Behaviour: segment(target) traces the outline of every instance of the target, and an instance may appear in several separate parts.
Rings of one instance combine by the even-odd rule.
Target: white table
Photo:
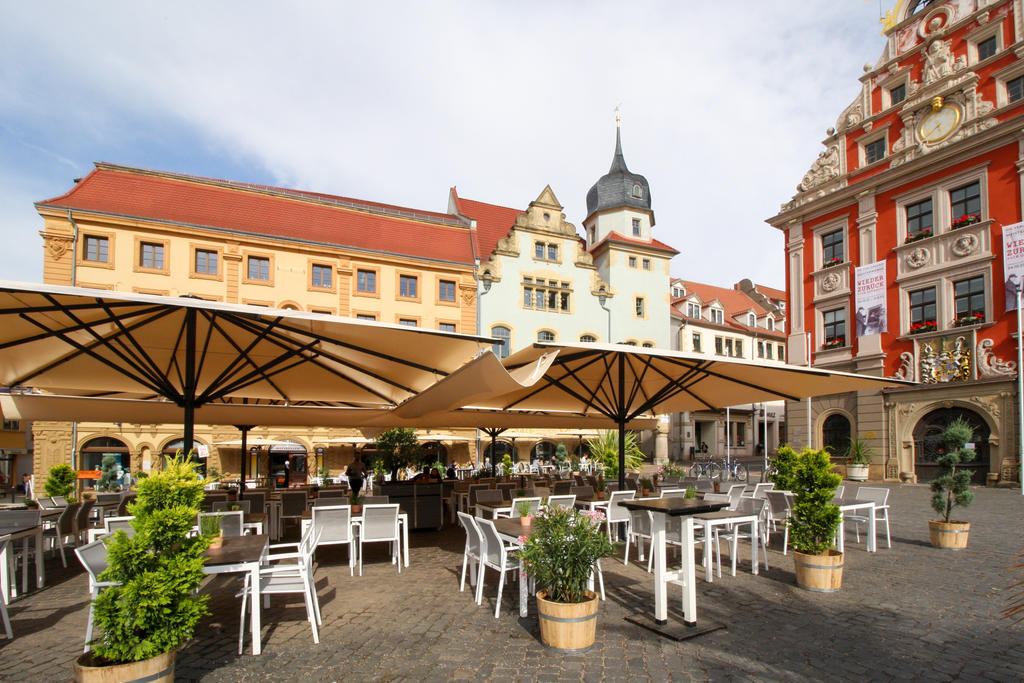
[[[206,563],[203,570],[208,575],[245,572],[249,572],[249,583],[251,610],[251,631],[253,655],[261,655],[261,607],[259,598],[260,594],[260,566],[265,563],[269,548],[269,537],[264,535],[253,535],[249,536],[231,537],[224,538],[223,545],[220,549],[206,551]]]
[[[845,527],[844,522],[846,513],[861,510],[865,510],[868,523],[868,530],[866,542],[866,548],[867,552],[876,552],[876,532],[875,503],[871,501],[857,501],[845,502],[837,503],[840,510],[840,520],[837,533],[836,546],[837,551],[844,552],[844,545]]]
[[[28,569],[29,563],[27,559],[28,543],[30,539],[34,540],[37,588],[43,588],[45,584],[45,574],[43,556],[43,525],[31,526],[33,527],[0,527],[0,536],[10,535],[10,541],[0,555],[0,590],[4,596],[14,597],[18,596],[16,576],[13,583],[8,575],[8,557],[7,553],[11,551],[16,540],[21,539],[26,558],[22,565],[22,593],[28,593]]]
[[[699,514],[693,517],[695,523],[700,525],[704,531],[705,547],[703,555],[703,562],[705,570],[705,578],[707,582],[713,582],[713,573],[711,563],[711,554],[710,544],[715,526],[736,526],[749,524],[751,528],[751,552],[752,574],[758,574],[758,548],[760,541],[758,530],[759,520],[757,514],[741,515],[733,511],[721,510],[715,512]],[[733,545],[733,556],[737,552],[735,544]]]
[[[482,517],[489,513],[490,513],[492,519],[498,519],[500,514],[504,514],[510,517],[512,509],[511,505],[499,504],[501,505],[487,505],[478,503],[476,507],[477,516]]]

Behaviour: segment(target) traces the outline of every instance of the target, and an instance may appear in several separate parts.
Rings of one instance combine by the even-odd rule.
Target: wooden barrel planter
[[[842,587],[843,554],[833,549],[829,549],[824,555],[806,554],[794,550],[794,562],[797,585],[804,589],[816,592],[836,592]]]
[[[537,595],[538,611],[541,639],[544,644],[560,652],[571,653],[585,652],[594,644],[596,636],[597,615],[599,602],[595,593],[586,590],[586,601],[579,603],[565,603],[553,602],[546,599],[547,591],[540,591]]]
[[[174,683],[175,650],[168,652],[146,660],[114,665],[97,665],[93,660],[91,652],[84,653],[74,661],[74,681],[80,683]]]
[[[970,527],[970,523],[965,522],[953,521],[946,523],[939,520],[929,520],[930,541],[934,547],[957,550],[967,548]]]

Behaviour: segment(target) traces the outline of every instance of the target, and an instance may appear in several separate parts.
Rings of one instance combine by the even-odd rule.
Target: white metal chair
[[[651,541],[651,528],[652,524],[651,513],[645,510],[635,510],[630,512],[631,516],[631,521],[627,535],[626,545],[624,553],[624,564],[628,564],[629,550],[631,542],[635,542],[638,549],[638,559],[642,562],[644,559],[644,552],[645,542]]]
[[[499,617],[502,591],[504,585],[506,572],[518,569],[518,564],[509,564],[509,550],[515,550],[518,546],[503,541],[499,535],[491,520],[477,518],[476,522],[481,533],[482,545],[480,572],[477,577],[477,604],[481,604],[483,591],[485,569],[489,567],[499,571],[499,581],[495,609],[495,618]]]
[[[745,524],[730,524],[722,528],[716,527],[714,531],[716,546],[721,536],[730,542],[731,560],[731,575],[735,577],[738,554],[738,541],[743,540],[749,540],[753,543],[761,543],[762,553],[765,569],[768,570],[767,545],[763,530],[762,522],[767,501],[762,498],[743,498],[739,503],[736,510],[737,516],[743,516],[754,515],[758,517],[758,522],[762,527],[757,537],[752,537],[749,530],[744,531]]]
[[[234,537],[243,535],[243,524],[244,520],[242,511],[233,511],[229,512],[220,512],[198,513],[198,529],[202,531],[202,523],[204,518],[212,518],[216,519],[222,535],[226,537]]]
[[[833,496],[832,504],[840,504],[843,500],[845,492],[845,485],[839,485],[836,489]]]
[[[397,564],[399,573],[401,573],[402,562],[398,520],[399,504],[364,504],[363,511],[363,519],[360,530],[359,551],[359,575],[362,576],[362,572],[364,552],[363,546],[367,543],[378,542],[390,542],[392,549],[392,562]]]
[[[106,534],[113,534],[122,529],[130,537],[134,536],[135,530],[131,523],[135,516],[114,516],[104,518],[104,529]]]
[[[887,501],[890,490],[886,488],[876,487],[859,487],[856,494],[856,502],[874,502],[874,513],[876,522],[885,522],[887,547],[891,549],[891,543],[889,521],[889,508]],[[845,514],[845,519],[854,522],[854,527],[857,540],[859,543],[859,530],[860,524],[866,524],[869,520],[867,514]]]
[[[7,639],[13,639],[13,634],[6,606],[8,598],[8,595],[0,595],[0,612]],[[10,543],[10,535],[0,536],[0,553],[1,555]],[[0,567],[0,571],[7,571],[7,567]]]
[[[746,484],[734,484],[730,486],[727,494],[729,502],[729,510],[736,510],[740,500],[741,499],[746,488]]]
[[[102,589],[119,584],[115,582],[101,581],[97,578],[108,566],[106,545],[103,539],[98,539],[91,543],[75,548],[75,552],[89,576],[90,599],[84,651],[88,652],[92,638],[94,613],[94,601]]]
[[[466,532],[466,541],[460,583],[460,592],[464,591],[467,566],[469,567],[471,588],[476,586],[482,560],[483,539],[474,517],[466,513],[459,511],[458,516],[459,522]]]
[[[769,507],[768,520],[773,529],[778,522],[782,523],[784,532],[783,551],[783,555],[787,554],[788,546],[788,523],[790,515],[792,511],[792,499],[786,491],[770,490],[766,492]]]
[[[519,509],[520,505],[525,503],[529,505],[528,515],[536,516],[541,507],[541,497],[524,497],[522,498],[513,498],[511,502],[511,509],[510,518],[519,518],[523,516]]]
[[[336,506],[320,506],[312,508],[312,526],[316,532],[316,548],[325,545],[347,545],[349,550],[349,558],[350,576],[354,575],[355,557],[354,552],[351,516],[351,507],[347,505],[338,505]]]
[[[559,507],[569,509],[573,509],[576,497],[573,493],[568,495],[553,495],[548,497],[547,504],[547,509]]]
[[[611,493],[607,508],[606,519],[606,529],[610,540],[613,538],[612,529],[614,525],[623,524],[626,528],[627,539],[631,524],[631,516],[629,511],[620,505],[621,501],[634,499],[636,491],[631,490],[624,491],[615,491]]]
[[[238,501],[216,501],[211,504],[211,508],[212,512],[223,512],[239,510],[245,514],[252,512],[251,507],[251,501],[243,499]]]
[[[772,490],[774,487],[774,483],[769,482],[767,483],[757,483],[749,497],[757,499],[758,498],[765,498],[765,494],[768,490]]]
[[[311,525],[298,543],[275,544],[270,546],[270,550],[289,547],[296,548],[294,552],[271,554],[266,558],[271,565],[260,569],[260,579],[259,593],[267,601],[272,594],[303,594],[305,605],[315,644],[319,644],[318,625],[322,624],[317,594],[315,588],[313,554],[317,541],[316,529]],[[239,654],[243,652],[246,617],[251,576],[246,572],[243,589],[241,593],[242,601],[239,634]],[[281,560],[295,560],[286,564]]]

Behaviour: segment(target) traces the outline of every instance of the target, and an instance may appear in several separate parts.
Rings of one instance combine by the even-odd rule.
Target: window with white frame
[[[714,307],[709,309],[710,320],[712,323],[723,324],[724,318],[724,313],[722,309]]]
[[[596,336],[589,334],[584,334],[579,337],[580,342],[585,343],[595,343],[597,340]]]
[[[692,332],[692,348],[694,352],[702,352],[701,339],[701,333],[697,332]]]
[[[762,341],[758,341],[756,346],[758,358],[765,358],[765,343]]]
[[[499,341],[492,345],[492,352],[499,358],[504,358],[508,356],[510,352],[510,341],[511,331],[508,327],[500,325],[496,325],[491,327],[491,337]]]
[[[547,330],[542,330],[538,332],[538,341],[543,342],[555,342],[555,336],[554,332]]]
[[[1014,60],[1009,66],[994,73],[993,77],[996,83],[996,107],[1004,107],[1024,99],[1024,60]]]
[[[750,313],[748,316],[748,327],[757,327],[757,321],[756,314]]]
[[[862,144],[863,160],[863,165],[868,165],[881,160],[886,156],[886,139],[884,135],[882,137],[868,141]]]
[[[768,359],[772,359],[773,355],[773,345],[770,343],[765,343],[765,357]]]
[[[720,336],[715,336],[715,351],[716,355],[724,355],[724,338]]]
[[[945,178],[941,182],[917,190],[903,198],[897,198],[898,214],[902,237],[919,239],[963,227],[987,218],[987,185],[985,168],[979,168]]]
[[[967,36],[967,59],[972,66],[995,56],[1001,49],[1001,38],[1003,30],[1002,23],[998,21],[982,24],[979,28]]]
[[[569,312],[571,307],[571,290],[569,282],[565,282],[529,277],[523,277],[523,306],[530,309],[557,312]]]
[[[766,316],[766,327],[769,331],[773,331],[775,328],[775,320],[770,316]]]
[[[701,307],[699,303],[691,302],[687,302],[687,316],[691,318],[698,319],[701,317]]]
[[[823,311],[823,346],[828,347],[843,346],[846,341],[846,317],[844,308]]]
[[[635,316],[639,318],[645,317],[646,312],[645,299],[646,298],[638,296],[639,297],[635,297]]]
[[[640,219],[636,218],[632,218],[632,235],[639,237],[641,234],[641,224]]]
[[[109,259],[109,239],[106,237],[87,235],[84,238],[83,260],[91,261],[107,263]]]

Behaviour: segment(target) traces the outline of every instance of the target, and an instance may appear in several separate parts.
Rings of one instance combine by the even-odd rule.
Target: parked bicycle
[[[689,476],[697,479],[704,478],[714,481],[722,481],[735,480],[745,482],[749,482],[749,473],[745,464],[736,460],[730,460],[722,458],[710,458],[708,461],[694,463],[690,468]]]

